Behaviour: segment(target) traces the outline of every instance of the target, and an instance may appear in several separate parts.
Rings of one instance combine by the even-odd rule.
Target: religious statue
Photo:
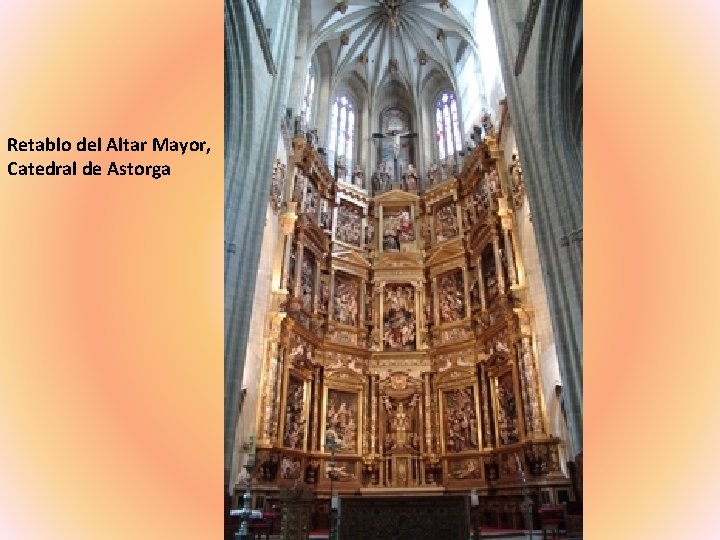
[[[393,419],[392,418],[391,424],[395,433],[395,447],[399,447],[401,448],[407,446],[407,437],[410,426],[410,422],[408,417],[404,410],[404,406],[402,402],[399,403]]]
[[[385,406],[388,417],[388,441],[386,441],[386,447],[391,450],[408,450],[413,449],[415,441],[416,435],[414,431],[413,419],[414,409],[420,398],[419,394],[414,394],[406,411],[404,402],[399,402],[394,411],[391,399],[387,395],[381,398]]]
[[[304,119],[302,115],[299,115],[294,117],[294,127],[295,137],[303,137],[305,130],[305,123]]]
[[[346,173],[346,161],[344,156],[338,156],[335,163],[336,171],[336,179],[345,179]]]
[[[489,112],[485,111],[481,117],[481,121],[482,127],[486,135],[490,136],[494,136],[495,132],[494,127],[491,116]]]
[[[365,178],[364,174],[358,165],[356,166],[353,172],[352,180],[353,178],[353,184],[361,188],[365,188]]]
[[[417,172],[414,168],[412,164],[408,164],[405,175],[405,179],[406,189],[409,191],[417,191],[417,187],[418,179]]]
[[[275,214],[279,212],[282,203],[284,187],[284,181],[286,166],[282,164],[279,158],[277,158],[274,164],[270,191],[270,200],[272,209]]]
[[[433,162],[430,166],[428,173],[428,177],[431,185],[437,184],[440,180],[440,172],[437,163]]]

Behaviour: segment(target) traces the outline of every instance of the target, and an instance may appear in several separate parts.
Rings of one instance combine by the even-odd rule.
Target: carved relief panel
[[[361,439],[358,435],[361,428],[362,391],[342,388],[325,388],[325,417],[323,439],[337,445],[336,454],[347,454],[360,455]]]
[[[383,251],[388,252],[392,252],[411,251],[415,249],[415,227],[411,209],[408,205],[407,207],[391,208],[383,207]]]
[[[288,298],[292,298],[294,296],[295,288],[296,257],[297,249],[297,245],[294,241],[290,240],[291,244],[287,259],[286,259],[284,267],[285,271],[284,279],[285,285],[288,291]]]
[[[269,194],[271,207],[274,213],[277,214],[282,206],[285,180],[285,176],[286,166],[277,158],[274,164],[273,169],[270,192]]]
[[[334,292],[333,315],[334,320],[343,325],[358,326],[360,280],[359,278],[338,272],[335,276]]]
[[[477,384],[469,384],[454,388],[441,390],[441,423],[443,434],[443,452],[449,454],[479,450],[479,433]]]
[[[466,305],[464,281],[464,275],[463,270],[459,268],[438,276],[438,292],[440,324],[450,323],[464,319],[466,316]]]
[[[362,215],[362,209],[346,200],[342,200],[337,208],[337,215],[335,235],[335,240],[357,247],[361,247]]]
[[[312,180],[308,178],[306,182],[305,190],[300,207],[300,212],[305,214],[312,218],[315,223],[319,222],[318,216],[321,204],[320,195]]]
[[[415,350],[416,344],[415,289],[410,283],[403,284],[387,284],[384,289],[383,337],[384,351],[404,351]]]
[[[314,295],[316,267],[315,258],[311,251],[306,249],[304,252],[301,269],[300,291],[301,305],[304,310],[309,314],[313,311],[313,299]]]
[[[486,305],[489,306],[499,297],[499,289],[497,267],[492,245],[489,244],[483,249],[481,257],[482,276]]]
[[[307,423],[306,418],[306,410],[305,406],[307,390],[307,385],[305,381],[291,374],[288,378],[288,383],[287,387],[284,425],[283,446],[296,450],[305,450],[306,431],[305,427]]]
[[[456,204],[452,199],[448,198],[435,204],[434,211],[434,221],[435,241],[438,243],[455,238],[459,235],[459,228],[457,220],[457,213]]]
[[[518,401],[514,389],[512,371],[507,371],[495,379],[496,416],[498,435],[498,439],[501,445],[508,445],[516,443],[520,441],[518,413]]]

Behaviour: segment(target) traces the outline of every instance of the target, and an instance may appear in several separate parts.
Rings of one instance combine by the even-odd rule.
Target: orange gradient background
[[[223,528],[222,234],[223,8],[220,2],[169,1],[104,3],[82,0],[25,2],[8,0],[0,4],[0,538],[16,540],[221,539]],[[717,349],[720,264],[717,153],[720,142],[720,71],[715,59],[720,33],[720,7],[715,1],[606,0],[585,5],[585,132],[584,136],[585,248],[585,538],[593,540],[720,538],[716,504],[720,499],[719,360]],[[48,136],[74,141],[81,137],[206,139],[211,155],[76,153],[20,155],[18,161],[126,161],[170,163],[174,174],[159,181],[146,177],[9,177],[5,166],[18,155],[7,151],[7,137],[40,138]]]

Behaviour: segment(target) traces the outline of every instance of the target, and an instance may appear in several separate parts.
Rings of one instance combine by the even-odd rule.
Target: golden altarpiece
[[[530,485],[545,503],[557,501],[557,489],[567,489],[570,483],[561,471],[558,455],[559,440],[548,433],[533,334],[533,312],[529,303],[514,222],[513,180],[507,176],[508,166],[492,135],[466,156],[460,172],[426,186],[423,193],[395,188],[375,195],[361,173],[352,174],[352,182],[335,181],[318,153],[304,138],[295,138],[289,166],[276,168],[274,189],[282,236],[275,258],[256,428],[257,466],[253,482],[256,496],[268,500],[285,487],[301,484],[314,489],[317,500],[329,499],[331,482],[335,491],[351,494],[476,492],[498,508]]]

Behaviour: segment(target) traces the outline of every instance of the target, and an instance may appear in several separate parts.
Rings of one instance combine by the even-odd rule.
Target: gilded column
[[[481,308],[482,312],[486,310],[486,301],[485,296],[483,275],[482,262],[482,257],[478,258],[477,268],[479,291],[479,295]]]
[[[373,439],[373,451],[376,455],[380,454],[378,433],[379,431],[378,417],[379,399],[378,400],[379,392],[379,374],[373,374],[373,397],[372,408],[371,431],[371,435]]]
[[[384,228],[383,215],[383,207],[381,206],[377,207],[378,218],[378,222],[376,234],[377,238],[378,248],[378,253],[382,253],[383,251]]]
[[[422,324],[422,311],[421,294],[420,292],[422,284],[419,282],[413,282],[412,285],[414,293],[414,299],[415,321],[416,350],[425,349],[424,328]]]
[[[539,394],[539,383],[535,366],[534,357],[528,336],[523,336],[518,348],[519,354],[519,362],[523,375],[523,381],[526,387],[527,398],[525,403],[527,432],[529,436],[543,435],[543,426]]]
[[[258,444],[265,445],[270,445],[270,439],[275,436],[272,428],[277,425],[277,401],[275,395],[276,379],[279,357],[279,342],[272,340],[267,343],[265,364],[261,375],[262,379],[260,384],[261,392],[261,403],[256,430],[258,437]]]
[[[431,373],[429,379],[430,383],[431,401],[431,419],[432,425],[436,428],[433,432],[433,453],[440,454],[440,428],[439,430],[440,422],[440,406],[436,382],[436,375]]]
[[[312,411],[312,434],[311,432],[312,441],[310,447],[310,451],[320,451],[319,429],[320,417],[320,412],[319,405],[321,397],[322,371],[322,366],[314,366],[313,402]]]
[[[518,364],[517,359],[510,361],[512,368],[513,386],[516,403],[518,399],[523,400],[522,386],[520,380],[521,375],[520,372],[521,368]],[[525,412],[523,406],[518,406],[516,410],[518,417],[517,421],[520,429],[520,439],[525,440],[528,436],[525,421]]]
[[[525,282],[525,273],[524,264],[522,258],[521,250],[517,244],[517,240],[518,236],[515,232],[515,228],[514,227],[510,236],[511,245],[513,249],[513,252],[516,264],[517,276],[518,283],[520,287],[524,287],[526,283]]]
[[[491,416],[490,418],[491,405],[490,386],[488,380],[487,371],[484,361],[480,365],[480,375],[482,391],[483,411],[483,420],[484,428],[483,426],[485,448],[491,448],[492,444],[491,431]]]
[[[465,309],[464,319],[469,320],[472,315],[472,308],[470,299],[470,295],[469,272],[467,266],[467,264],[463,264],[462,270],[463,274],[464,292],[464,311]]]
[[[440,320],[439,301],[438,289],[437,284],[437,276],[432,278],[433,307],[433,316],[435,324],[439,324]]]
[[[410,208],[410,214],[411,222],[413,226],[414,235],[415,239],[414,241],[415,249],[420,250],[420,240],[417,227],[415,211],[415,205],[411,203]]]
[[[364,397],[362,423],[363,428],[362,439],[362,455],[368,455],[370,447],[370,431],[368,427],[371,423],[371,417],[372,413],[370,404],[372,400],[371,391],[371,376],[367,375],[365,378],[363,384],[363,395]]]
[[[379,306],[377,318],[377,325],[376,327],[378,339],[378,350],[382,351],[384,348],[384,302],[385,288],[386,282],[382,281],[379,284]]]
[[[302,267],[304,256],[304,243],[302,239],[297,242],[296,262],[295,267],[295,274],[292,278],[294,282],[294,296],[299,299],[302,297],[301,283]]]
[[[463,237],[465,232],[463,224],[462,215],[462,205],[458,199],[456,191],[453,195],[453,200],[455,204],[456,214],[456,222],[458,225],[459,237]]]
[[[432,395],[430,381],[430,377],[431,373],[422,373],[424,389],[425,419],[425,446],[426,452],[431,453],[433,449],[432,440],[432,421],[431,414],[432,408],[431,401]]]
[[[286,204],[287,212],[281,214],[279,219],[281,232],[281,239],[278,244],[280,248],[277,252],[273,266],[273,287],[279,289],[286,289],[289,282],[288,270],[291,253],[293,232],[295,223],[297,219],[296,209],[297,203],[290,201]]]
[[[505,250],[507,255],[509,278],[513,285],[517,285],[518,283],[515,267],[513,247],[510,241],[509,231],[506,227],[503,219],[503,230]]]
[[[328,321],[335,321],[335,313],[334,308],[335,304],[335,300],[334,296],[335,292],[335,270],[332,266],[330,270],[329,281],[329,290]]]
[[[499,294],[504,296],[506,292],[504,273],[502,269],[503,267],[501,255],[500,256],[499,239],[497,233],[494,231],[492,236],[495,261],[496,272],[498,284]]]

